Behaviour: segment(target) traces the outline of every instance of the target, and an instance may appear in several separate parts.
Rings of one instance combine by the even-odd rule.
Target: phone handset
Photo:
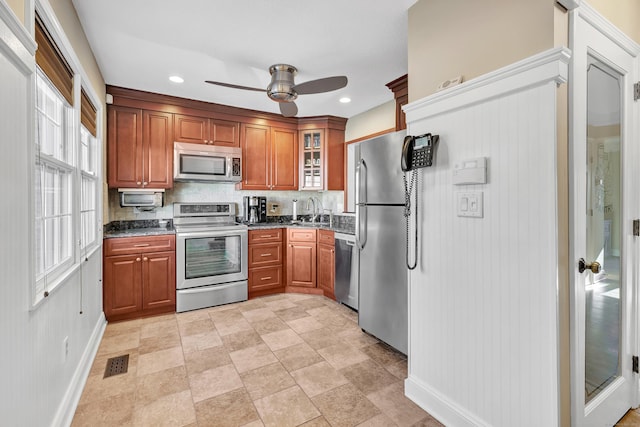
[[[406,136],[403,143],[401,161],[401,168],[404,172],[403,177],[405,193],[405,210],[404,214],[406,221],[406,264],[408,269],[412,270],[417,267],[418,253],[418,196],[419,192],[418,187],[419,177],[418,168],[423,168],[432,166],[435,153],[435,146],[439,140],[439,135],[433,135],[429,133],[418,136]],[[409,257],[409,228],[410,230],[409,217],[412,215],[411,210],[411,194],[415,190],[414,204],[415,202],[414,226],[414,262],[410,264]],[[411,176],[408,184],[407,179],[407,171]]]
[[[406,136],[403,143],[401,162],[401,167],[404,172],[420,168],[428,167],[432,166],[435,152],[435,147],[439,139],[439,135],[433,135],[429,133],[417,136]]]

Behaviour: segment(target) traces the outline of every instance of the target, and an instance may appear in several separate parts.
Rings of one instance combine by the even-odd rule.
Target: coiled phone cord
[[[405,193],[405,208],[404,212],[406,227],[406,265],[409,270],[413,270],[417,267],[418,253],[418,193],[419,173],[419,169],[408,172],[412,175],[408,185],[407,180],[407,172],[403,173],[403,178]],[[409,241],[410,227],[411,205],[411,194],[415,188],[415,195],[414,199],[415,207],[415,233],[414,250],[415,258],[412,266],[409,261]]]

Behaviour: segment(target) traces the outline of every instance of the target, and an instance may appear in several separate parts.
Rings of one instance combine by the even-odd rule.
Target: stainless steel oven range
[[[174,224],[176,231],[176,284],[177,290],[176,311],[181,312],[246,300],[248,296],[248,230],[247,226],[236,223],[236,203],[174,203]]]

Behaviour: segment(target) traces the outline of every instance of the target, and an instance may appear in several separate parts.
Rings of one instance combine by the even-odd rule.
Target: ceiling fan
[[[293,117],[298,113],[298,109],[294,101],[300,95],[328,92],[342,88],[346,86],[348,81],[346,76],[335,76],[313,80],[298,84],[294,84],[294,77],[298,70],[293,66],[285,64],[276,64],[269,67],[269,71],[271,75],[271,81],[266,89],[262,89],[220,82],[207,80],[206,83],[232,88],[262,92],[266,92],[269,98],[279,103],[280,110],[283,116],[288,117]]]

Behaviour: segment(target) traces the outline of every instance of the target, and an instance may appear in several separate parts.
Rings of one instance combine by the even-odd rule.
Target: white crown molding
[[[559,47],[541,53],[473,79],[459,85],[408,104],[403,107],[407,123],[412,122],[493,98],[528,87],[544,84],[552,81],[559,85],[566,82],[568,78],[568,68],[571,55],[571,51],[563,47]]]
[[[580,18],[587,22],[615,44],[632,56],[637,58],[640,54],[640,45],[605,18],[592,7],[586,1],[582,1],[577,9],[573,13],[577,13]]]
[[[35,69],[35,53],[37,46],[34,40],[5,1],[0,1],[0,51],[4,53],[25,75],[29,75],[33,73]]]

